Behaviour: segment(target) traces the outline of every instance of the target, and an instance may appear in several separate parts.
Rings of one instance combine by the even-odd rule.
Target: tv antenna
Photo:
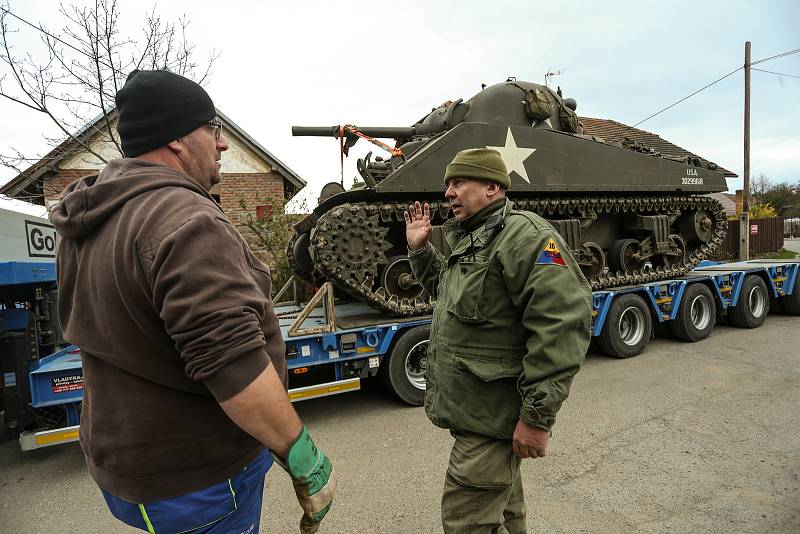
[[[545,86],[549,88],[548,83],[549,78],[562,75],[566,70],[566,68],[553,71],[552,66],[550,67],[549,67],[544,79],[545,79]]]

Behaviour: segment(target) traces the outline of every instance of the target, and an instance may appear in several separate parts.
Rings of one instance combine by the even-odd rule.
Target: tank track
[[[393,246],[384,239],[390,224],[404,224],[403,213],[408,204],[399,202],[383,203],[365,203],[343,204],[322,215],[311,234],[311,248],[316,270],[342,290],[376,307],[394,315],[407,316],[428,314],[432,312],[434,301],[426,295],[411,299],[388,295],[382,286],[375,289],[380,266],[388,262],[386,252]],[[556,216],[579,217],[586,214],[664,213],[685,212],[692,210],[705,210],[713,215],[713,233],[710,239],[696,248],[687,250],[684,261],[668,267],[662,266],[625,273],[607,271],[590,281],[593,290],[650,282],[682,276],[692,269],[722,243],[726,233],[726,219],[721,203],[709,197],[665,195],[661,196],[512,199],[517,210],[531,211],[545,218]],[[429,202],[433,221],[440,224],[446,219],[450,204],[442,201]]]

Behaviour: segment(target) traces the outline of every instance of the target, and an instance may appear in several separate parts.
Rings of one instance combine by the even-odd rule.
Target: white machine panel
[[[48,219],[9,210],[0,209],[0,262],[50,262],[55,260],[56,231]]]

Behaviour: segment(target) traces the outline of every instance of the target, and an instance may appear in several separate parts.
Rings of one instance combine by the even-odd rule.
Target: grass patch
[[[786,260],[792,260],[796,258],[797,254],[795,252],[782,248],[777,252],[758,256],[758,259],[763,259]]]

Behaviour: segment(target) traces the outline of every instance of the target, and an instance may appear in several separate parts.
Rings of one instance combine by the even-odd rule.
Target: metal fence
[[[782,217],[777,218],[759,219],[750,220],[750,237],[749,246],[750,256],[778,252],[784,245],[784,221]],[[722,245],[712,255],[712,259],[721,260],[729,260],[738,258],[739,250],[739,220],[729,220],[727,236]]]
[[[791,238],[800,237],[800,218],[792,218],[790,219],[784,219],[784,238]]]

